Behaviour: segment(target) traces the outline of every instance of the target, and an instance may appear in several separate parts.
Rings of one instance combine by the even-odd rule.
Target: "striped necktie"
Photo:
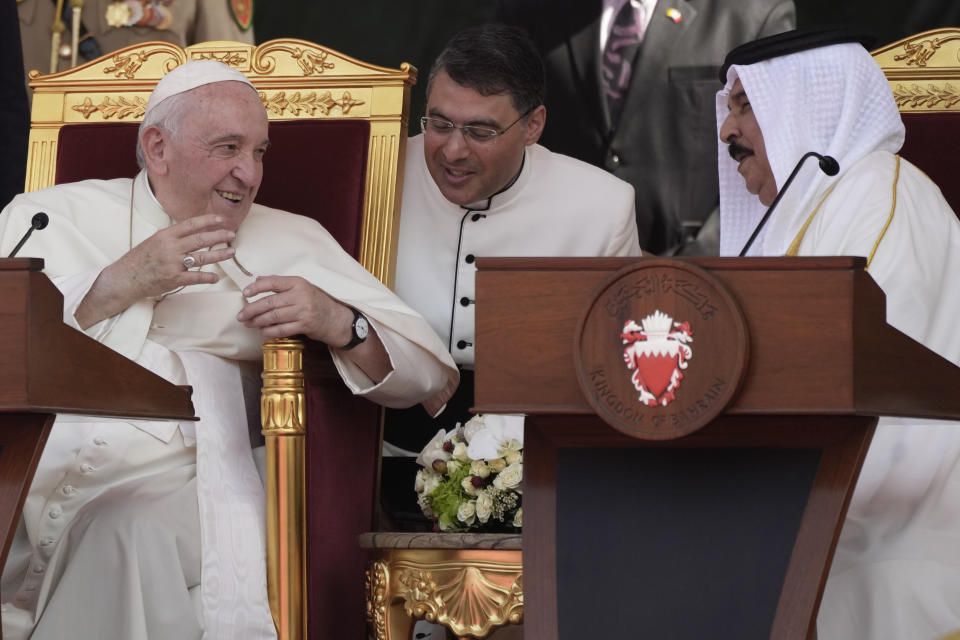
[[[642,38],[643,32],[638,13],[631,1],[627,0],[616,15],[612,28],[603,53],[602,66],[604,95],[607,101],[612,125],[615,127],[619,120],[624,100],[631,76],[633,63]]]

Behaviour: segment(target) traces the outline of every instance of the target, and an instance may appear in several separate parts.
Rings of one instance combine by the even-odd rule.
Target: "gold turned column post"
[[[78,62],[78,50],[80,39],[81,16],[84,5],[84,0],[71,0],[70,4],[71,10],[71,51],[70,62],[71,68],[77,66]]]
[[[297,340],[275,339],[263,344],[264,363],[261,408],[262,432],[265,437],[267,481],[267,571],[269,604],[280,640],[302,640],[306,637],[305,492],[304,460],[305,434],[305,391],[303,371],[303,343]]]
[[[51,43],[49,73],[56,73],[58,70],[59,49],[66,26],[62,19],[63,5],[63,0],[57,0],[55,11],[56,11],[55,17],[51,27]]]

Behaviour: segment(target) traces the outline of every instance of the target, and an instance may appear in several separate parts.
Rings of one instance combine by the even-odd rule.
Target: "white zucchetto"
[[[212,60],[197,60],[190,61],[175,68],[160,80],[151,94],[146,108],[145,115],[167,98],[209,84],[227,81],[234,81],[246,84],[255,90],[254,86],[243,73],[223,63]]]

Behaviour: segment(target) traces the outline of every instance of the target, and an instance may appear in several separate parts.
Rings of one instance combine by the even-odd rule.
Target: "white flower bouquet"
[[[435,529],[448,532],[515,531],[522,527],[523,416],[486,414],[475,416],[464,425],[447,432],[441,428],[416,459],[421,468],[417,474],[415,484],[419,505],[424,514],[435,522]]]

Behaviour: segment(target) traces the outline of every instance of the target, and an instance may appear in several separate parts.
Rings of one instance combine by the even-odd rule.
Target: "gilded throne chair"
[[[318,219],[348,251],[385,284],[392,284],[410,92],[417,70],[406,63],[396,70],[370,65],[309,42],[284,38],[255,46],[232,42],[208,42],[185,48],[153,41],[126,48],[68,71],[43,77],[32,71],[33,102],[26,185],[28,192],[62,182],[134,176],[138,171],[133,150],[151,88],[167,71],[191,59],[216,59],[245,73],[258,91],[270,121],[271,148],[257,202]],[[268,583],[271,608],[280,638],[327,638],[332,630],[345,639],[364,637],[362,577],[367,553],[357,545],[357,535],[375,529],[381,433],[381,408],[349,393],[338,377],[326,349],[291,339],[264,344],[262,426],[267,448],[268,538]]]

